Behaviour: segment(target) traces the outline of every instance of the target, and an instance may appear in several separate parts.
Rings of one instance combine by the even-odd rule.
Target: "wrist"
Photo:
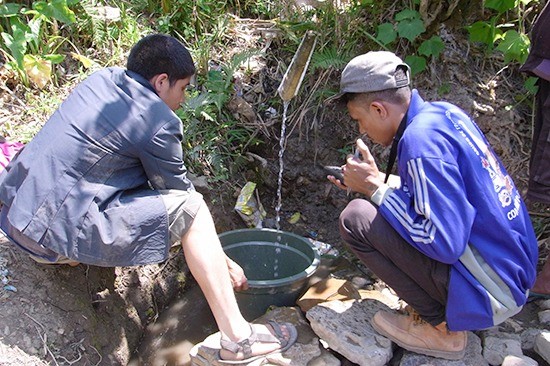
[[[387,196],[393,192],[393,188],[390,188],[390,186],[386,184],[382,184],[377,188],[371,196],[370,199],[371,201],[379,206],[383,203]]]

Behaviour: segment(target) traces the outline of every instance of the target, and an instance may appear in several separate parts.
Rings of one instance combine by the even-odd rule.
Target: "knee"
[[[348,243],[353,243],[360,237],[364,237],[364,234],[369,232],[372,219],[377,215],[377,209],[373,204],[366,200],[362,199],[353,199],[341,213],[339,219],[339,227],[341,236],[344,241]]]

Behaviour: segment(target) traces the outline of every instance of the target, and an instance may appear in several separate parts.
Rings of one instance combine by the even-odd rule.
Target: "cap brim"
[[[342,98],[346,93],[342,92],[340,92],[326,99],[323,103],[325,105],[333,104],[336,103],[340,103],[343,101]]]

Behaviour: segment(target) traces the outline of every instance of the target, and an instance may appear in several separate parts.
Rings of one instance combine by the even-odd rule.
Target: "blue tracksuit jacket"
[[[462,110],[446,102],[425,102],[414,89],[407,117],[407,126],[398,146],[398,172],[403,185],[387,196],[380,208],[382,214],[390,223],[410,244],[429,257],[451,265],[446,313],[448,326],[452,330],[470,330],[490,327],[519,312],[526,301],[528,289],[534,284],[538,252],[537,242],[529,215],[517,189],[500,161],[477,126]]]

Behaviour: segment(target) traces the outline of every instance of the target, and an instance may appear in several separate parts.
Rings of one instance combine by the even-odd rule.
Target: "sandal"
[[[254,327],[250,326],[251,330],[251,335],[247,338],[239,342],[233,342],[225,339],[221,339],[220,344],[222,349],[226,350],[235,354],[242,352],[245,358],[241,360],[223,360],[218,354],[218,362],[222,364],[233,364],[231,365],[247,364],[255,360],[274,354],[281,353],[289,349],[297,340],[297,331],[294,325],[290,323],[279,323],[270,320],[268,323],[272,328],[275,334],[274,336],[271,332],[265,333],[257,333]],[[278,343],[281,347],[269,353],[259,355],[251,356],[252,352],[252,345],[257,342],[264,343]],[[288,339],[285,339],[282,330],[283,325],[288,331],[289,335]]]

